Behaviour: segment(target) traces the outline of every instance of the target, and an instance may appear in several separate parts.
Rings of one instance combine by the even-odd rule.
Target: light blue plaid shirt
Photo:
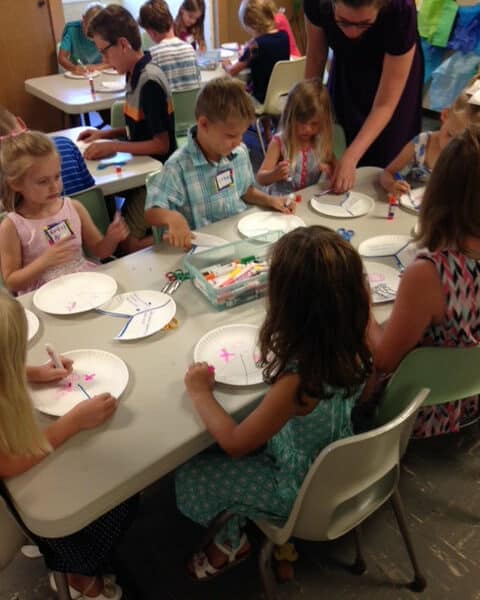
[[[208,162],[195,140],[196,134],[196,125],[189,132],[187,144],[175,152],[166,162],[162,171],[148,180],[145,210],[155,207],[178,211],[185,217],[191,229],[197,229],[246,210],[247,206],[241,198],[254,183],[254,177],[248,151],[244,144],[239,145],[229,156],[223,158],[217,163]],[[233,184],[219,189],[219,181],[225,181],[225,174],[230,171]]]

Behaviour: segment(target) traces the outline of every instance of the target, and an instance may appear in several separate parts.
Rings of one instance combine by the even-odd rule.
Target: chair
[[[152,226],[152,231],[154,240],[154,244],[160,244],[162,241],[163,228],[162,227],[158,227]],[[145,183],[148,192],[148,190],[149,181],[150,181],[152,177],[160,173],[161,169],[158,170],[150,173],[149,173],[146,178]]]
[[[333,130],[333,151],[336,159],[340,159],[344,152],[346,148],[346,139],[345,134],[343,128],[340,124],[336,123],[335,122]]]
[[[429,390],[423,389],[417,393],[400,414],[383,426],[368,432],[333,442],[319,454],[306,476],[287,522],[281,527],[265,521],[256,521],[257,525],[266,537],[259,555],[259,565],[266,600],[277,600],[276,588],[270,566],[274,545],[282,545],[292,536],[307,540],[318,541],[334,540],[354,529],[357,558],[351,570],[361,575],[365,569],[365,563],[361,555],[359,525],[386,502],[390,500],[416,576],[409,586],[413,591],[422,591],[427,584],[420,571],[407,527],[398,487],[400,471],[399,462],[400,458],[399,449],[403,430],[410,427],[418,409],[428,396]],[[220,524],[224,523],[228,515],[222,513],[210,529],[208,536],[212,539]]]
[[[278,61],[274,66],[269,80],[264,103],[255,107],[256,117],[256,132],[264,154],[265,155],[266,150],[260,126],[261,119],[265,117],[279,117],[283,111],[282,97],[287,95],[293,85],[303,79],[305,70],[306,58],[303,57],[296,60]]]
[[[177,140],[177,145],[180,147],[186,143],[188,131],[192,125],[196,123],[195,112],[196,99],[200,88],[194,88],[194,89],[183,91],[176,91],[172,92],[172,96],[175,114],[175,133]]]
[[[77,200],[86,208],[95,224],[101,233],[104,235],[109,227],[110,221],[103,193],[100,187],[93,187],[84,191],[73,194],[71,197]]]
[[[141,32],[142,48],[143,50],[147,50],[153,46],[154,45],[155,45],[151,38],[146,31],[142,30]]]
[[[126,123],[124,114],[124,110],[125,100],[116,100],[112,105],[110,111],[110,122],[112,129],[123,127],[125,127]]]

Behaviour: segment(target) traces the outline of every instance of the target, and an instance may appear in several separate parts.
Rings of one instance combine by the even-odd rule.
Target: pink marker
[[[54,367],[60,369],[64,369],[63,363],[61,361],[60,357],[51,344],[47,343],[46,342],[45,347],[46,351],[53,364]]]
[[[215,367],[213,365],[209,365],[208,367],[208,371],[210,375],[211,374],[214,375],[215,373]]]

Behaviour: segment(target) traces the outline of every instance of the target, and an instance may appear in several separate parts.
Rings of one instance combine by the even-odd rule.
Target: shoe
[[[87,600],[121,600],[123,592],[121,587],[116,584],[114,575],[107,575],[103,577],[104,583],[104,592],[96,596],[87,596],[84,594],[88,593],[89,589],[93,583],[94,579],[92,579],[92,583],[82,593],[69,585],[69,592],[72,600],[86,599]],[[50,586],[53,591],[57,592],[56,584],[53,573],[50,573],[49,578]]]
[[[226,555],[227,560],[223,566],[219,568],[215,568],[210,562],[207,554],[203,551],[194,554],[189,562],[193,568],[193,572],[189,564],[187,567],[187,572],[192,579],[197,582],[202,582],[216,578],[223,573],[246,559],[249,555],[251,550],[247,537],[244,533],[241,538],[238,546],[234,549],[228,547],[220,544],[214,541],[213,543],[222,553]],[[248,545],[247,549],[243,551],[244,545]]]

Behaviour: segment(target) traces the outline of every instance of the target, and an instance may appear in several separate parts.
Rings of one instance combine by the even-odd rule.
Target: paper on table
[[[118,152],[114,155],[100,160],[97,167],[98,169],[102,169],[107,167],[121,164],[125,164],[133,158],[132,154],[127,152]]]

